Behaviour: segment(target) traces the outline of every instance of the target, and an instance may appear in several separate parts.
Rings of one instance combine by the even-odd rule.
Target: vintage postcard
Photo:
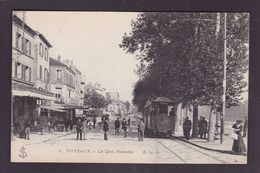
[[[201,12],[126,12],[48,11],[12,11],[12,62],[11,147],[11,162],[86,163],[141,163],[164,164],[247,164],[248,124],[248,92],[249,32],[250,18],[249,13]]]

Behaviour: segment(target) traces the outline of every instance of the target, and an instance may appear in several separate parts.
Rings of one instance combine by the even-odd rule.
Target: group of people
[[[120,130],[120,125],[124,133],[124,138],[128,137],[127,136],[127,126],[130,126],[130,117],[127,122],[125,118],[123,118],[123,119],[120,123],[120,118],[117,118],[114,123],[115,129],[115,135],[118,135]]]
[[[77,124],[76,128],[77,136],[77,140],[86,140],[86,136],[87,130],[91,130],[93,126],[94,129],[95,127],[96,121],[96,117],[95,119],[94,117],[92,121],[89,120],[91,119],[79,118]]]

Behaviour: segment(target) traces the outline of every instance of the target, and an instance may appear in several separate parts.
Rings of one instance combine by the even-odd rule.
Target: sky
[[[133,85],[138,80],[138,76],[134,72],[136,65],[138,62],[133,54],[128,54],[119,47],[124,33],[129,33],[131,30],[131,21],[137,18],[138,13],[132,12],[73,12],[27,11],[25,14],[25,21],[31,28],[40,32],[46,37],[53,46],[50,51],[50,57],[57,58],[59,54],[63,60],[68,59],[73,60],[73,62],[80,71],[86,75],[86,82],[99,83],[105,88],[107,92],[119,92],[121,100],[132,102],[132,97]],[[248,100],[248,93],[246,92],[242,94],[243,100]],[[22,12],[15,13],[20,17],[22,17]],[[245,76],[245,81],[248,81],[248,72]]]
[[[25,14],[25,22],[33,29],[42,33],[53,46],[50,51],[50,57],[57,58],[59,54],[62,60],[67,59],[73,60],[73,62],[80,71],[86,75],[86,82],[97,82],[109,92],[119,92],[121,101],[132,101],[132,95],[133,85],[137,80],[138,78],[134,71],[138,62],[133,54],[128,54],[119,47],[124,33],[129,33],[131,30],[131,21],[137,17],[138,13],[128,12],[59,12],[27,11]],[[17,16],[22,17],[22,13],[17,12]]]

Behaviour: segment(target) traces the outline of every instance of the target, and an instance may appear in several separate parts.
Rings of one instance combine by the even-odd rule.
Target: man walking
[[[205,121],[205,117],[202,117],[201,126],[201,137],[200,135],[201,139],[203,139],[201,138],[206,139],[207,129],[207,124],[208,124],[206,120]]]
[[[103,125],[104,136],[104,140],[108,140],[107,132],[109,131],[109,126],[108,119],[105,119]]]
[[[82,133],[83,127],[83,123],[81,119],[78,119],[77,128],[76,126],[77,134],[77,140],[79,140],[79,136],[81,141],[82,139]]]
[[[118,135],[119,134],[120,122],[118,117],[117,120],[116,119],[114,124],[115,126],[115,135]]]
[[[128,137],[127,136],[127,123],[124,117],[122,123],[121,121],[123,132],[124,130],[124,138]]]
[[[144,132],[145,126],[142,118],[141,118],[138,124],[138,141],[143,141],[144,136]]]
[[[188,117],[187,116],[183,124],[183,129],[185,138],[188,140],[190,139],[190,135],[191,125],[191,119],[190,121]]]

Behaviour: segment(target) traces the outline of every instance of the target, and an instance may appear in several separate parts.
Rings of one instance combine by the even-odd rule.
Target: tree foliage
[[[220,21],[216,13],[141,13],[136,20],[132,22],[132,31],[124,36],[120,46],[128,53],[136,54],[140,62],[139,68],[137,72],[140,78],[136,84],[133,93],[134,97],[133,102],[141,108],[145,105],[146,100],[154,96],[164,96],[169,97],[177,103],[182,103],[185,105],[199,104],[197,105],[211,105],[213,108],[222,104],[223,85],[223,53],[224,49],[223,28],[224,15],[220,13]],[[243,79],[248,67],[247,48],[245,44],[248,40],[249,15],[245,13],[228,13],[227,18],[227,91],[226,104],[228,107],[238,105],[242,91],[246,84]]]
[[[84,100],[84,105],[91,106],[89,107],[96,108],[103,108],[107,106],[110,102],[110,101],[105,98],[105,97],[98,93],[94,90],[88,90],[85,95]]]

